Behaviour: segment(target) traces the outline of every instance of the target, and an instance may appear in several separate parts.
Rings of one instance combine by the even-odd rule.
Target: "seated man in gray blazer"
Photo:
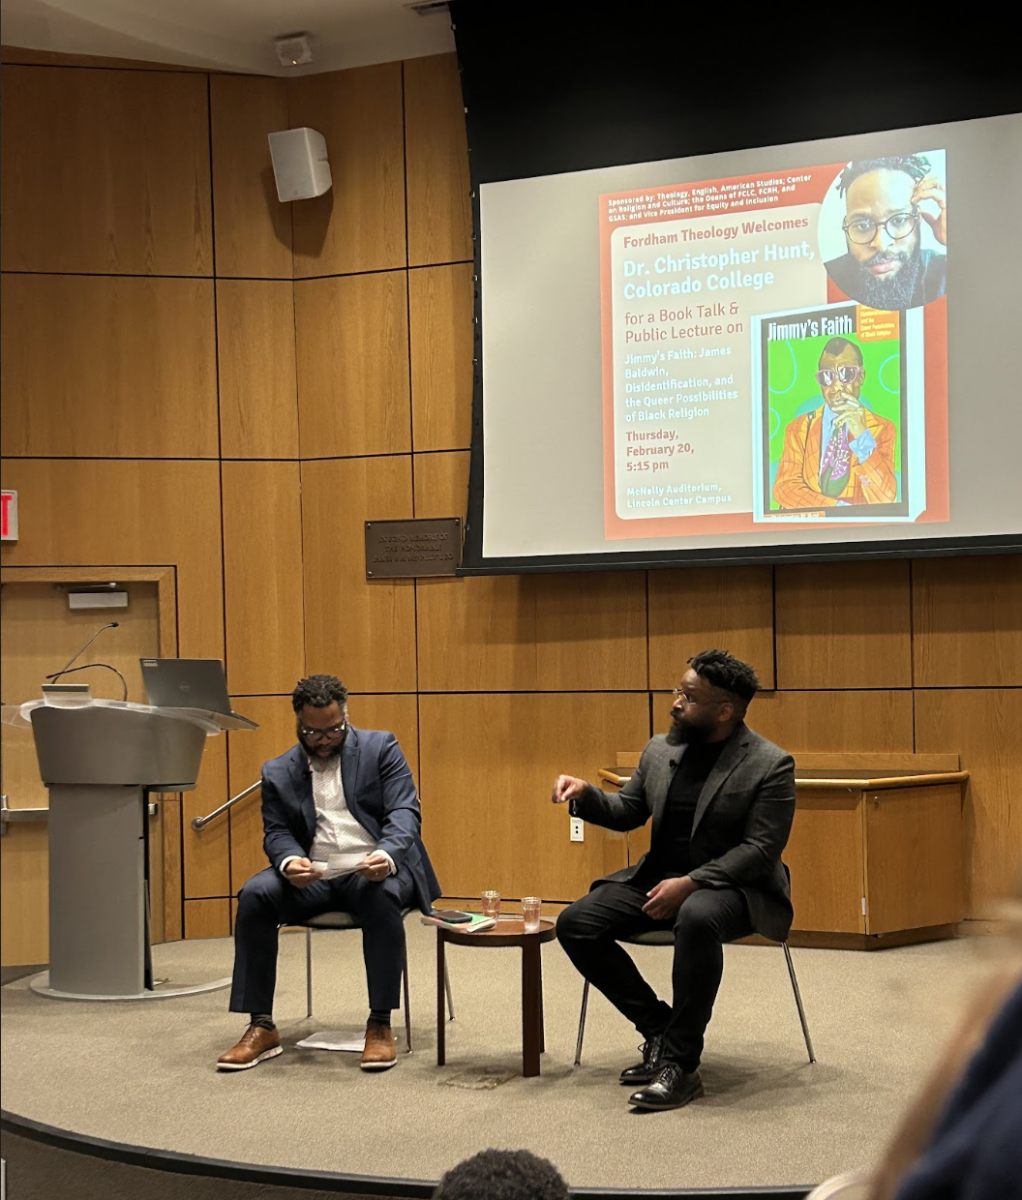
[[[262,766],[264,848],[272,866],[249,879],[240,892],[235,928],[235,962],[229,1010],[250,1013],[250,1024],[241,1040],[217,1059],[220,1070],[243,1070],[281,1053],[280,1038],[272,1017],[279,928],[332,910],[353,913],[361,926],[370,1010],[361,1065],[363,1070],[385,1070],[397,1062],[390,1011],[398,1006],[405,942],[402,909],[414,905],[427,912],[441,891],[420,836],[421,814],[412,773],[392,733],[355,729],[347,721],[347,689],[335,676],[319,675],[300,680],[291,697],[297,721],[298,745]],[[359,856],[354,872],[328,878],[319,865],[340,854]]]
[[[643,1037],[642,1062],[621,1072],[621,1083],[646,1085],[629,1096],[631,1106],[653,1110],[678,1108],[704,1093],[698,1070],[706,1029],[723,972],[723,943],[757,932],[776,941],[786,939],[793,918],[787,874],[780,857],[789,836],[795,805],[793,757],[750,730],[744,723],[746,708],[760,686],[752,667],[720,650],[707,650],[695,656],[674,695],[671,731],[648,742],[637,769],[618,794],[610,795],[580,779],[562,774],[553,786],[553,803],[569,802],[571,815],[620,832],[635,829],[652,817],[651,849],[637,864],[595,882],[589,893],[562,911],[556,926],[559,941],[578,970],[633,1022]],[[622,935],[674,928],[673,1005],[660,1001],[616,939]]]

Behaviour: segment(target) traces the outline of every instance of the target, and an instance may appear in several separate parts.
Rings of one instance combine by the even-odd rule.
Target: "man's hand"
[[[934,176],[928,175],[916,183],[911,199],[912,206],[918,207],[919,214],[929,226],[939,244],[943,246],[947,246],[946,213],[946,201],[944,189]],[[938,208],[936,216],[920,207],[921,201],[932,200]]]
[[[284,869],[285,876],[292,885],[299,888],[304,888],[321,878],[321,873],[308,858],[295,858],[288,862]]]
[[[554,804],[564,803],[577,798],[587,789],[588,785],[584,780],[566,775],[560,775],[554,783],[551,799]]]
[[[866,409],[855,401],[848,400],[840,403],[834,411],[834,426],[846,426],[851,440],[855,440],[867,430],[866,417]]]
[[[688,876],[663,880],[647,893],[648,900],[641,910],[654,920],[665,921],[673,919],[686,899],[698,889],[699,885]]]
[[[390,863],[386,855],[379,851],[374,851],[369,854],[354,868],[355,872],[361,874],[370,881],[381,882],[390,876]]]

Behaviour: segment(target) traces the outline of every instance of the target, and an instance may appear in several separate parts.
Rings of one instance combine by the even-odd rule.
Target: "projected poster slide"
[[[835,163],[600,196],[605,532],[608,539],[737,533],[835,518],[850,524],[948,520],[946,246],[943,151],[910,156],[914,173],[886,168],[856,174],[856,164]],[[809,422],[812,444],[826,429],[825,462],[803,466],[823,489],[814,497],[772,496],[796,402],[827,411]],[[835,375],[843,409],[831,416],[816,376],[825,343],[844,336],[852,346],[834,369],[856,365],[861,351],[865,378],[848,384],[855,370]],[[815,322],[815,332],[790,336],[800,322]],[[770,357],[769,342],[788,344]],[[799,395],[770,392],[783,384]],[[770,321],[786,335],[769,337]]]

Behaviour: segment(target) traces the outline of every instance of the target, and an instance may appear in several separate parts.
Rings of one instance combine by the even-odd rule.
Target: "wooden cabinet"
[[[947,936],[964,916],[962,821],[962,790],[968,774],[958,770],[958,755],[809,754],[796,756],[797,800],[796,814],[784,859],[791,871],[794,918],[792,940],[815,944],[870,947]]]

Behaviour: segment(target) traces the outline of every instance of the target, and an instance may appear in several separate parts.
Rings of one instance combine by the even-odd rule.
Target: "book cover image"
[[[759,316],[753,330],[753,516],[755,521],[913,521],[925,507],[925,423],[921,320],[911,312],[880,312],[850,302]]]

